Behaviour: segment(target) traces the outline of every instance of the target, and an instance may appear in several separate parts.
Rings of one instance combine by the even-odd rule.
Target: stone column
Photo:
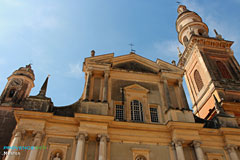
[[[194,148],[197,158],[197,160],[205,160],[203,152],[201,146],[200,148],[201,142],[199,141],[193,141],[192,146],[193,144]]]
[[[184,108],[189,110],[189,108],[186,96],[183,88],[182,81],[179,81],[178,84],[180,92],[181,97],[180,97],[182,101],[183,105]]]
[[[166,79],[164,79],[163,82],[164,92],[166,99],[166,103],[167,109],[170,109],[172,105],[171,106],[170,92],[169,94],[168,84]]]
[[[34,137],[34,139],[32,145],[32,146],[37,147],[35,146],[40,146],[43,135],[42,132],[37,132],[32,134],[36,135]],[[31,149],[30,152],[28,159],[29,160],[37,159],[37,155],[39,150],[35,148],[36,149]]]
[[[9,153],[13,152],[11,153],[15,152],[18,152],[18,149],[17,148],[15,149],[14,147],[18,147],[20,145],[22,137],[25,132],[23,129],[23,131],[17,130],[16,129],[13,133],[14,137],[12,141],[10,147],[12,147],[8,150],[9,154],[9,155],[6,156],[5,160],[15,160],[17,157],[18,156],[14,154],[12,155]]]
[[[108,84],[109,72],[106,72],[105,70],[104,75],[104,81],[103,94],[103,102],[107,102],[107,98],[108,88]]]
[[[86,141],[88,137],[86,133],[78,133],[80,134],[76,137],[77,139],[77,146],[75,156],[75,160],[84,160],[85,142]]]
[[[185,160],[185,158],[182,145],[183,141],[179,140],[175,140],[177,141],[174,141],[175,146],[177,155],[177,159],[180,160]]]
[[[236,152],[236,148],[238,148],[234,145],[229,145],[225,146],[225,148],[227,151],[229,155],[231,160],[239,160],[238,156]]]
[[[85,96],[84,96],[86,101],[90,100],[89,99],[90,87],[90,83],[92,75],[92,71],[87,71],[87,76],[86,87]]]
[[[172,153],[173,153],[172,157],[173,155],[173,160],[177,160],[177,156],[174,142],[171,142],[169,145],[170,148]]]
[[[107,135],[103,135],[105,134],[101,135],[98,135],[99,145],[99,155],[98,160],[107,160],[107,143],[108,139]]]

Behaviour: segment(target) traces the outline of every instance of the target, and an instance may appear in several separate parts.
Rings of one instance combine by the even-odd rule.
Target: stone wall
[[[96,155],[98,154],[95,154],[97,150],[96,146],[97,142],[95,141],[88,141],[87,144],[88,142],[87,147],[87,160],[95,160],[96,159]]]
[[[55,143],[57,145],[56,149],[58,148],[62,149],[64,147],[62,146],[67,146],[67,148],[66,153],[62,153],[67,155],[65,155],[66,160],[71,160],[71,159],[73,155],[72,156],[73,144],[73,139],[63,138],[56,138],[50,137],[47,139],[47,143],[46,145],[47,149],[45,149],[43,155],[43,159],[46,160],[48,159],[48,157],[50,150],[50,145],[51,143]]]
[[[113,160],[132,160],[133,158],[133,154],[132,150],[135,149],[137,149],[142,150],[140,149],[146,150],[144,149],[149,150],[149,159],[154,160],[170,160],[170,156],[169,147],[167,146],[153,145],[139,144],[121,143],[116,143],[112,142],[110,145],[111,149],[110,148],[111,152],[110,159]]]
[[[120,90],[125,87],[129,86],[130,85],[137,84],[149,90],[150,92],[148,93],[149,97],[149,103],[156,104],[157,104],[161,105],[159,89],[157,84],[152,83],[148,83],[132,81],[119,80],[113,79],[112,82],[111,91],[112,95],[111,93],[112,100],[117,101],[122,101],[122,94]]]
[[[5,146],[8,146],[12,136],[12,133],[16,125],[16,123],[13,112],[12,110],[0,110],[0,160],[2,157],[3,151],[3,147]]]

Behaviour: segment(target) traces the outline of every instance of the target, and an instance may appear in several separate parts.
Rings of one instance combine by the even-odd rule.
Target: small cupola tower
[[[31,90],[34,86],[34,82],[35,78],[33,70],[31,69],[31,65],[29,64],[24,67],[20,67],[18,70],[14,71],[12,75],[9,78],[8,76],[8,81],[1,95],[0,100],[0,104],[10,106],[19,104],[23,99],[29,96]]]
[[[208,26],[203,22],[202,21],[201,17],[196,13],[192,11],[189,11],[184,5],[180,5],[177,10],[178,14],[178,17],[176,23],[176,29],[178,33],[178,38],[180,43],[182,44],[186,47],[192,35],[203,36],[208,37]]]

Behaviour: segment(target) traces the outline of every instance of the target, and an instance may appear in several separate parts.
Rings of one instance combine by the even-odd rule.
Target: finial
[[[176,66],[176,61],[174,60],[172,60],[172,65]]]
[[[215,35],[216,33],[216,38],[220,40],[224,40],[223,39],[221,34],[217,34],[219,33],[215,30],[217,29],[214,29]]]
[[[183,57],[182,56],[182,54],[178,46],[177,49],[179,54],[178,55],[179,58]]]
[[[91,50],[91,57],[94,57],[95,55],[95,50]]]
[[[26,68],[30,68],[31,70],[31,67],[32,63],[28,63],[30,64],[26,65]]]
[[[179,5],[178,9],[177,10],[178,14],[180,14],[188,10],[185,5]],[[181,3],[176,2],[179,4]]]

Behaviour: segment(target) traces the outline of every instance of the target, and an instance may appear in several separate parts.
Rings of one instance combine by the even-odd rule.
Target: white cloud
[[[69,66],[70,70],[68,74],[69,75],[76,78],[80,78],[84,76],[84,73],[82,72],[82,68],[80,63],[76,64],[69,64]]]

